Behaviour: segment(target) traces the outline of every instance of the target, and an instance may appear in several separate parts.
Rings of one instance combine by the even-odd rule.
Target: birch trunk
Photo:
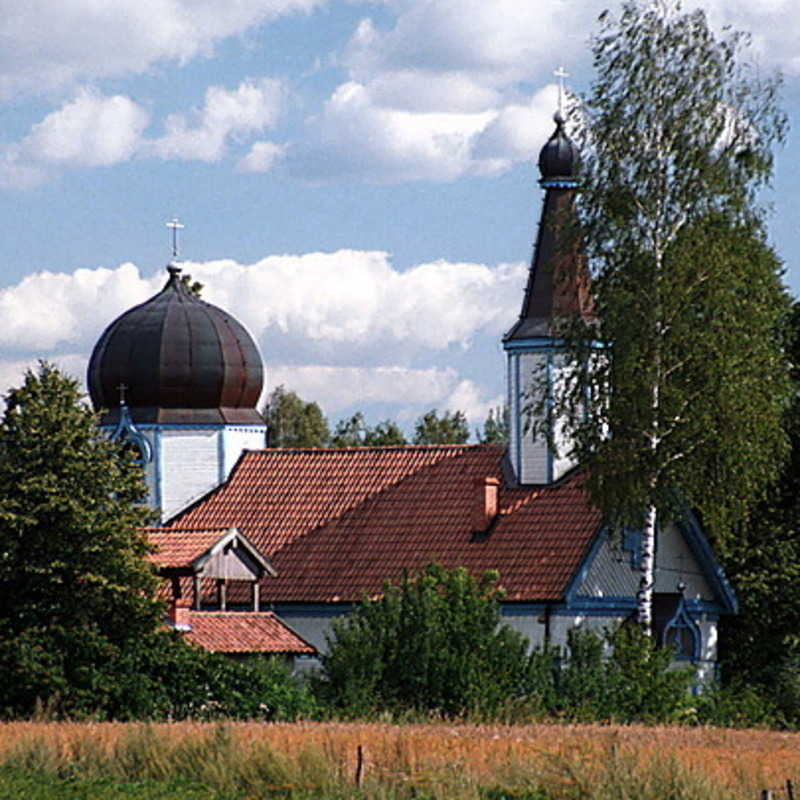
[[[641,577],[639,589],[637,593],[637,620],[649,636],[652,632],[652,603],[655,568],[655,555],[657,512],[654,505],[649,505],[645,517],[645,522],[642,533],[641,554]]]

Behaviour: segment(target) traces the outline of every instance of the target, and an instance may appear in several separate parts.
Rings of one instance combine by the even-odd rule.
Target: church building
[[[506,593],[502,606],[503,620],[527,636],[532,645],[565,645],[568,630],[577,624],[601,631],[634,616],[640,575],[640,535],[609,530],[587,499],[580,467],[551,450],[549,437],[533,438],[526,423],[529,390],[549,392],[560,377],[558,321],[569,315],[593,315],[585,259],[564,230],[573,208],[578,154],[557,114],[555,130],[539,156],[544,205],[520,315],[504,338],[511,426],[508,444],[382,447],[300,450],[265,449],[265,424],[255,407],[262,389],[263,367],[255,342],[235,319],[191,293],[173,265],[162,292],[113,321],[94,348],[88,375],[91,398],[109,435],[131,444],[144,466],[151,505],[160,512],[162,524],[151,532],[154,563],[164,581],[163,595],[170,603],[170,624],[204,647],[230,652],[280,652],[313,663],[314,654],[324,650],[333,619],[351,611],[360,598],[379,594],[384,584],[433,562],[478,573],[496,569]],[[682,520],[658,530],[653,633],[704,676],[714,672],[719,616],[736,612],[736,599],[696,519],[689,511]],[[532,375],[545,375],[546,385],[532,384]]]

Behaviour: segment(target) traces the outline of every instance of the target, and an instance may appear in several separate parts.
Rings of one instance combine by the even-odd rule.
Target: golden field
[[[30,768],[95,772],[111,771],[123,777],[170,774],[183,752],[184,772],[195,768],[213,783],[230,779],[236,787],[254,782],[245,765],[262,763],[268,753],[272,771],[287,787],[309,781],[337,783],[336,796],[342,796],[343,787],[352,786],[353,796],[406,797],[397,787],[416,787],[409,796],[419,797],[423,785],[426,797],[478,797],[478,788],[495,785],[509,787],[509,798],[534,789],[552,797],[696,797],[758,798],[763,788],[781,789],[788,779],[800,782],[800,733],[705,728],[539,724],[526,726],[452,724],[288,723],[164,724],[15,722],[0,725],[0,763],[22,764]],[[360,790],[355,786],[359,748],[362,756]],[[224,777],[226,772],[241,774],[243,779]]]

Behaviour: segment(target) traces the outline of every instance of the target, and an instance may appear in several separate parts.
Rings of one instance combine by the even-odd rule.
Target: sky
[[[500,339],[518,316],[541,200],[535,161],[552,128],[557,99],[555,69],[566,66],[570,91],[587,92],[592,79],[589,41],[605,4],[590,0],[31,0],[0,0],[0,394],[19,383],[25,369],[45,357],[82,381],[98,335],[116,316],[160,290],[171,255],[168,220],[181,218],[180,255],[185,270],[205,285],[203,296],[239,318],[256,338],[266,365],[267,391],[281,384],[320,404],[332,423],[362,409],[371,423],[391,417],[408,430],[428,408],[463,410],[475,429],[504,398],[504,361]],[[796,0],[695,0],[684,5],[704,8],[716,30],[728,25],[752,33],[751,59],[759,69],[784,73],[782,102],[793,128],[777,156],[775,182],[763,199],[772,206],[770,238],[786,266],[786,282],[795,297],[800,292],[800,8]]]

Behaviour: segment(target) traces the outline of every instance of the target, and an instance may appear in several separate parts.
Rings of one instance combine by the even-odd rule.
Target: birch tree
[[[787,303],[780,279],[781,265],[767,243],[759,193],[769,181],[773,167],[772,147],[783,140],[787,122],[776,101],[780,82],[741,62],[748,41],[741,33],[713,34],[702,11],[684,12],[674,0],[630,0],[616,17],[605,12],[592,45],[596,78],[588,95],[569,110],[583,157],[582,180],[577,200],[579,231],[591,263],[597,322],[589,329],[576,320],[563,325],[569,379],[556,401],[572,432],[574,453],[589,469],[588,489],[610,524],[642,529],[642,576],[637,598],[639,622],[650,630],[657,528],[689,507],[695,508],[718,537],[730,531],[778,468],[786,445],[779,421],[787,393],[786,367],[774,332]]]

